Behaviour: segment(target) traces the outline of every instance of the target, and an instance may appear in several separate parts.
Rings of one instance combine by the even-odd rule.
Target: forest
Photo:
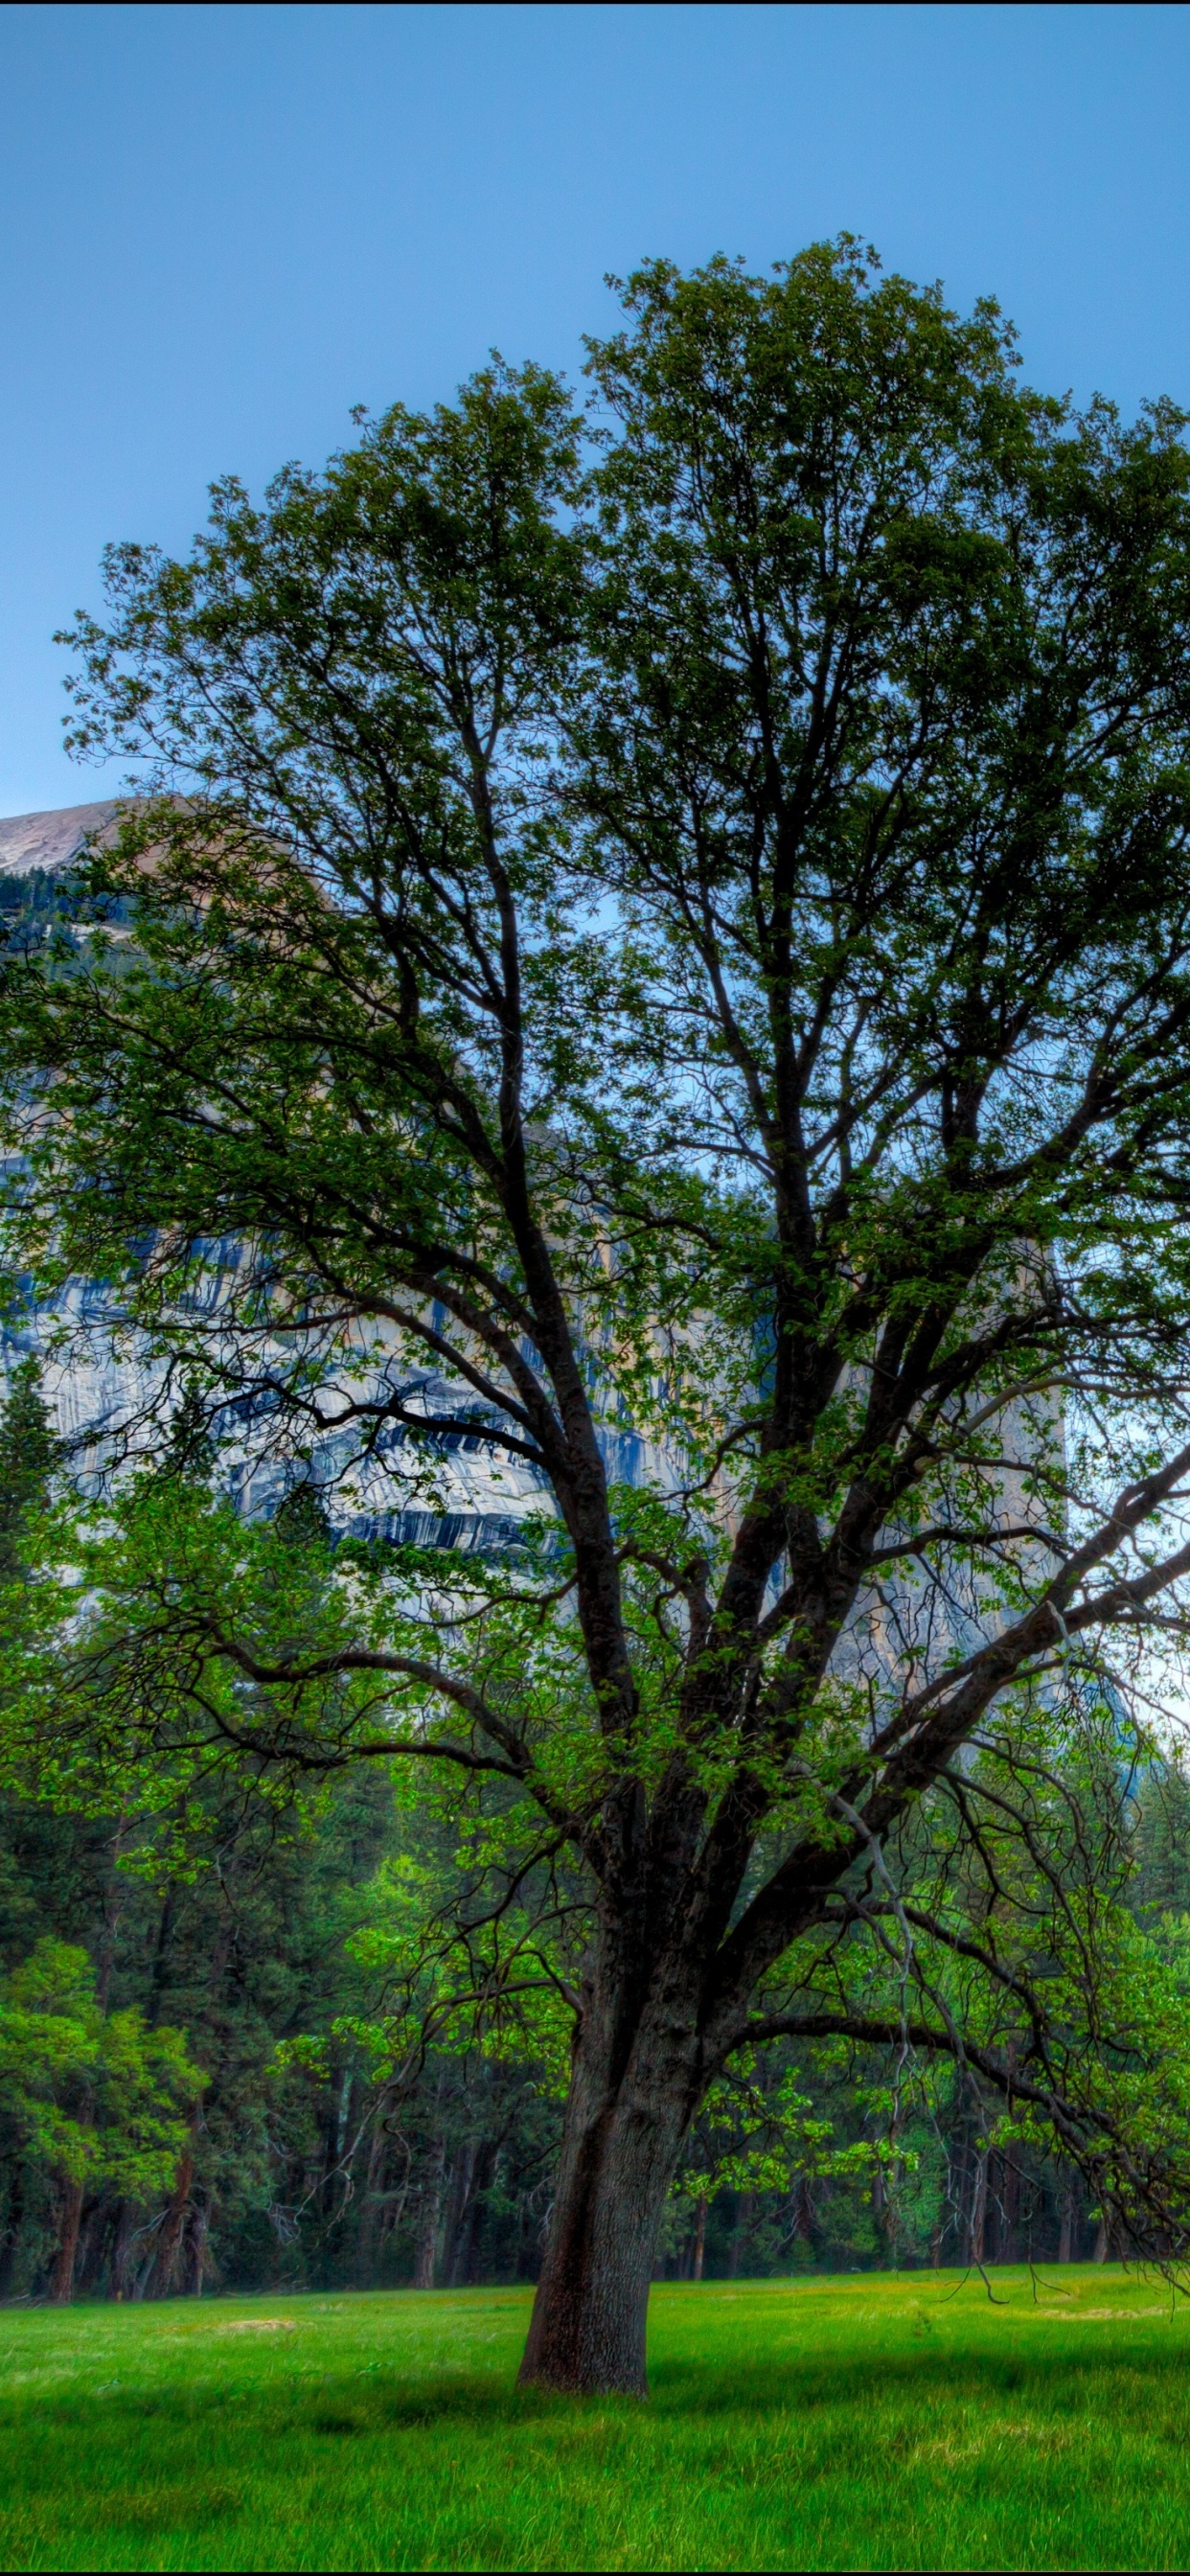
[[[12,2301],[151,2298],[243,2290],[521,2282],[535,2280],[548,2220],[563,2101],[557,2071],[520,2051],[434,2049],[396,2078],[377,2068],[385,1994],[383,1955],[402,1862],[432,1851],[436,1821],[409,1808],[383,1770],[351,1772],[306,1822],[280,1824],[233,1793],[212,1799],[203,1830],[210,1857],[166,1873],[131,1842],[126,1821],[5,1795],[0,1806],[0,2296]],[[656,2279],[763,2277],[866,2269],[1066,2262],[1119,2253],[1078,2172],[1018,2138],[993,2144],[999,2107],[950,2068],[898,2096],[896,2050],[804,2049],[775,2045],[696,2132],[667,2208]],[[1118,1859],[1139,1928],[1190,1979],[1190,1788],[1176,1764],[1151,1760],[1143,1772],[1120,1762],[1116,1776]],[[0,1544],[9,1570],[20,1566],[23,1524],[56,1448],[33,1372],[19,1373],[0,1415]],[[106,2104],[95,2070],[111,2059]]]

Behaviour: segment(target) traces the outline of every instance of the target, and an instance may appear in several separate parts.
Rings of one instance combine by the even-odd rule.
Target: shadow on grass
[[[827,2359],[813,2355],[746,2365],[664,2356],[650,2366],[651,2400],[659,2413],[705,2417],[801,2412],[814,2407],[873,2408],[897,2399],[950,2402],[1019,2394],[1052,2408],[1061,2404],[1063,2390],[1076,2399],[1106,2372],[1151,2386],[1154,2396],[1165,2394],[1171,2382],[1184,2394],[1188,2381],[1186,2345],[1172,2342],[1166,2352],[1139,2349],[1121,2337],[1102,2337],[1082,2352],[975,2354],[927,2348],[890,2356],[876,2353]]]
[[[217,2421],[226,2436],[264,2446],[306,2436],[331,2445],[456,2424],[471,2433],[532,2424],[564,2424],[594,2413],[626,2421],[801,2416],[818,2409],[938,2408],[1012,2398],[1050,2413],[1080,2412],[1104,2374],[1128,2378],[1131,2408],[1186,2403],[1188,2377],[1185,2345],[1171,2342],[1168,2351],[1138,2350],[1114,2335],[1081,2352],[974,2354],[927,2348],[895,2355],[793,2356],[786,2362],[737,2363],[660,2355],[651,2369],[651,2400],[643,2410],[634,2398],[574,2399],[516,2385],[495,2374],[448,2373],[429,2380],[377,2373],[364,2393],[355,2374],[321,2373],[318,2391],[280,2386],[192,2386],[167,2392],[129,2389],[11,2399],[0,2406],[0,2427],[16,2434],[35,2421],[38,2431],[85,2429],[90,2445],[126,2438],[132,2426],[173,2424],[193,2431]]]
[[[493,2375],[445,2374],[412,2382],[376,2373],[366,2394],[360,2391],[357,2371],[321,2374],[317,2393],[278,2386],[194,2385],[167,2390],[111,2389],[88,2395],[75,2389],[56,2397],[42,2391],[0,2402],[0,2432],[16,2433],[34,2421],[38,2429],[87,2427],[92,2438],[100,2439],[105,2425],[115,2429],[152,2422],[194,2427],[213,2420],[261,2439],[288,2440],[299,2431],[339,2438],[456,2422],[471,2428],[570,2416],[577,2402],[544,2390],[522,2389]],[[636,2400],[598,2401],[622,2405],[627,2414],[636,2412]]]

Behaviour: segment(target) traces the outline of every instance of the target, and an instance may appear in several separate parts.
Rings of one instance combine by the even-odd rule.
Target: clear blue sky
[[[1160,390],[1190,404],[1190,16],[1185,6],[170,6],[0,7],[0,352],[0,815],[107,793],[115,776],[68,765],[59,745],[62,658],[49,639],[76,603],[99,606],[98,555],[105,538],[138,535],[181,549],[203,517],[206,482],[232,468],[256,485],[291,455],[319,462],[345,435],[351,405],[445,397],[491,346],[577,370],[582,334],[612,317],[603,275],[658,251],[692,264],[721,248],[761,267],[845,226],[875,241],[887,265],[944,282],[958,304],[993,291],[1021,326],[1027,374],[1052,389],[1105,390],[1127,407]]]

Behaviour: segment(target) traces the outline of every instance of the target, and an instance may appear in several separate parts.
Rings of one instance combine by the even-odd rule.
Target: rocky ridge
[[[64,809],[45,810],[0,820],[0,877],[22,877],[39,871],[54,874],[64,871],[77,856],[87,836],[111,824],[119,809],[118,800],[108,799]]]

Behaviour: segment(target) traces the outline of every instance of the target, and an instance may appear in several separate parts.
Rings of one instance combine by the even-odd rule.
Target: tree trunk
[[[210,2224],[210,2210],[208,2204],[204,2201],[190,2205],[183,2262],[183,2287],[187,2295],[201,2298],[204,2276],[207,2238]]]
[[[646,2323],[649,2288],[666,2197],[697,2096],[690,2077],[695,2048],[692,2013],[688,2024],[670,2000],[670,2008],[652,2029],[639,2026],[620,2082],[614,2082],[607,2048],[576,2049],[553,2212],[520,2378],[570,2392],[646,2394]],[[615,2012],[603,2013],[599,2036],[615,2028]]]
[[[873,2219],[880,2241],[881,2250],[879,2260],[883,2268],[896,2269],[896,2241],[895,2210],[886,2169],[878,2162],[874,2168],[872,2178],[871,2203]]]
[[[974,2184],[967,2253],[968,2263],[978,2266],[984,2263],[987,2201],[987,2175],[988,2159],[987,2150],[977,2153],[973,2180]]]
[[[1064,2167],[1061,2173],[1060,2208],[1060,2225],[1058,2259],[1060,2263],[1069,2263],[1073,2257],[1075,2178],[1072,2169]]]
[[[24,2167],[18,2163],[15,2170],[7,2208],[4,2239],[0,2244],[0,2301],[5,2300],[11,2295],[15,2278],[24,2210]]]
[[[51,2303],[69,2304],[73,2294],[75,2262],[83,2204],[83,2183],[70,2181],[64,2185],[60,2208],[59,2241],[52,2272],[48,2296]]]
[[[364,2288],[372,2287],[375,2270],[376,2249],[381,2217],[379,2196],[383,2165],[390,2141],[383,2124],[382,2112],[378,2109],[369,2150],[356,2243],[354,2268],[357,2287]]]
[[[476,2277],[480,2240],[486,2210],[487,2196],[494,2180],[499,2148],[494,2140],[484,2140],[479,2145],[472,2164],[468,2201],[459,2221],[449,2277],[452,2286],[472,2285]]]
[[[95,2288],[101,2272],[107,2231],[104,2213],[100,2204],[96,2203],[82,2221],[76,2250],[75,2285],[81,2295],[86,2296]]]
[[[1019,2236],[1021,2205],[1021,2174],[1019,2165],[1011,2155],[1005,2155],[1002,2160],[1000,2231],[998,2250],[998,2260],[1003,2263],[1016,2263],[1019,2258]]]
[[[754,2218],[755,2196],[751,2191],[745,2191],[737,2196],[732,2235],[728,2258],[728,2278],[735,2279],[740,2276],[746,2238]]]
[[[192,2149],[186,2149],[179,2166],[176,2186],[162,2224],[154,2264],[143,2295],[152,2299],[169,2296],[174,2284],[174,2277],[194,2174],[194,2158]]]
[[[422,2185],[414,2268],[414,2287],[420,2289],[433,2288],[446,2152],[444,2137],[439,2136],[433,2147],[425,2180]]]
[[[816,2265],[821,2259],[824,2242],[823,2231],[819,2224],[809,2177],[804,2174],[800,2178],[793,2198],[794,2220],[794,2235],[805,2244]]]
[[[132,2203],[125,2198],[118,2205],[114,2229],[109,2278],[112,2295],[118,2301],[123,2301],[128,2294],[128,2277],[134,2231],[134,2212]]]
[[[696,2227],[691,2272],[691,2279],[698,2282],[703,2279],[708,2202],[706,2194],[699,2196],[696,2206]]]
[[[477,2141],[472,2138],[465,2141],[458,2153],[452,2177],[448,2215],[444,2238],[441,2277],[444,2286],[453,2287],[457,2284],[459,2254],[471,2200],[477,2153]]]

